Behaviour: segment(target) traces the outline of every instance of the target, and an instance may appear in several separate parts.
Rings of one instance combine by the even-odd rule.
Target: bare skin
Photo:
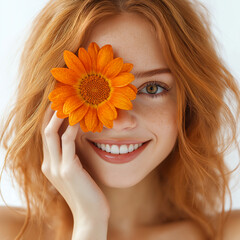
[[[76,125],[68,126],[68,119],[58,119],[53,111],[47,110],[42,131],[44,146],[44,160],[42,166],[42,171],[49,180],[63,196],[68,204],[74,216],[74,224],[83,223],[82,216],[92,221],[95,228],[99,219],[107,221],[108,237],[120,235],[125,238],[130,238],[138,232],[151,226],[155,226],[163,223],[159,220],[164,206],[160,205],[162,197],[159,190],[161,186],[158,177],[158,167],[172,151],[177,138],[177,107],[176,84],[173,75],[169,72],[160,73],[146,77],[140,77],[135,73],[168,68],[163,56],[161,46],[149,22],[134,14],[124,14],[106,19],[95,25],[86,42],[86,47],[92,42],[97,42],[101,48],[104,44],[111,44],[116,57],[120,56],[127,62],[133,63],[134,67],[133,72],[136,76],[135,80],[131,83],[138,89],[138,95],[132,103],[134,108],[130,111],[118,109],[118,117],[114,120],[112,129],[104,127],[102,132],[98,133],[89,132],[85,133]],[[150,141],[142,153],[133,161],[123,164],[110,164],[99,157],[92,148],[87,140],[93,141],[99,139],[137,140],[143,142]],[[158,83],[152,85],[155,90],[152,95],[146,89],[146,83]],[[168,87],[168,92],[164,89],[163,85]],[[140,34],[141,38],[136,42]],[[60,140],[62,144],[60,150]]]
[[[190,221],[185,221],[183,222],[177,222],[169,224],[158,226],[146,228],[140,228],[134,233],[128,236],[126,236],[119,234],[108,234],[108,240],[131,240],[135,239],[144,240],[162,240],[160,239],[168,240],[172,240],[176,239],[181,240],[205,240],[204,235],[201,231],[197,226],[197,225]],[[25,210],[20,208],[14,208],[17,212],[21,211],[21,215],[8,209],[7,207],[0,207],[0,239],[14,239],[19,232],[21,228],[24,223],[25,215]],[[37,226],[32,222],[30,229],[24,235],[24,240],[32,240],[36,235],[37,230]],[[47,227],[47,222],[45,222],[43,234],[41,239],[48,240],[52,240],[55,232]],[[71,240],[71,233],[68,238],[67,236],[65,240]]]
[[[178,222],[155,227],[150,227],[148,230],[144,229],[139,229],[135,234],[128,238],[125,238],[121,235],[113,235],[108,237],[108,240],[131,240],[135,239],[144,240],[205,240],[204,234],[197,226],[197,225],[190,221],[183,222]],[[11,240],[15,238],[19,232],[21,228],[24,223],[25,217],[25,209],[19,208],[14,208],[14,210],[22,212],[20,214],[10,210],[6,207],[0,205],[0,239]],[[239,227],[240,225],[240,209],[232,211],[228,220],[225,226],[224,232],[224,236],[223,240],[235,240],[239,239],[240,235]],[[36,236],[37,229],[36,225],[32,224],[30,229],[28,230],[23,239],[28,240],[33,240]],[[54,232],[47,227],[47,222],[45,222],[42,240],[53,240]],[[71,235],[65,239],[67,240],[71,240]]]
[[[101,133],[83,132],[75,126],[68,126],[68,121],[59,119],[52,112],[48,112],[46,127],[47,125],[44,154],[45,158],[42,170],[47,177],[64,197],[73,213],[82,212],[74,217],[75,221],[83,213],[90,214],[89,217],[95,218],[96,210],[102,209],[101,215],[109,216],[107,239],[112,240],[130,240],[134,239],[145,240],[176,240],[205,240],[204,233],[191,221],[178,222],[167,224],[159,222],[158,218],[162,210],[160,204],[161,196],[157,190],[161,187],[157,177],[157,167],[169,154],[172,150],[177,137],[177,131],[176,116],[177,112],[176,93],[176,85],[172,74],[164,74],[145,78],[136,78],[133,83],[139,90],[143,90],[142,85],[150,81],[162,82],[168,85],[171,89],[165,97],[150,98],[139,94],[133,102],[133,111],[118,110],[118,117],[115,121],[112,129],[104,128]],[[116,55],[122,57],[126,61],[134,64],[134,71],[146,71],[158,68],[167,68],[166,62],[163,57],[161,47],[150,26],[144,19],[135,15],[114,16],[111,20],[103,21],[95,27],[87,42],[85,47],[92,41],[97,42],[100,47],[105,44],[111,44]],[[144,152],[137,160],[120,166],[106,163],[99,158],[89,145],[87,139],[93,140],[99,138],[106,139],[129,138],[133,136],[142,141],[152,140]],[[21,217],[3,208],[0,212],[0,239],[8,238],[13,240],[24,222],[24,213]],[[24,236],[26,240],[35,238],[36,227],[33,223],[30,231]],[[45,222],[44,239],[52,239],[53,232],[46,225],[50,222]],[[66,130],[68,134],[64,136],[62,145],[65,156],[61,156],[58,142]],[[53,174],[53,170],[58,170],[60,165],[66,168],[62,168],[64,175]],[[84,199],[89,193],[89,199],[95,200],[91,206]],[[77,183],[81,183],[85,181],[83,185],[86,189],[82,192]],[[77,203],[85,204],[82,208]],[[59,136],[55,135],[60,128]],[[239,214],[236,222],[240,219]],[[70,240],[71,236],[65,238]],[[47,151],[48,146],[51,151]]]
[[[79,129],[76,139],[76,151],[85,170],[86,169],[105,195],[108,202],[111,214],[108,223],[109,234],[114,235],[130,236],[142,227],[147,226],[160,224],[159,220],[162,210],[160,204],[162,196],[159,193],[160,184],[158,180],[157,168],[166,158],[172,150],[175,144],[177,137],[177,107],[176,84],[172,73],[165,73],[141,78],[137,76],[132,83],[137,87],[139,93],[134,101],[132,101],[133,109],[129,111],[118,109],[118,117],[113,123],[113,128],[109,129],[104,127],[102,133],[84,133]],[[148,71],[150,70],[168,68],[162,53],[161,45],[155,36],[154,31],[149,23],[141,17],[135,14],[123,14],[123,15],[111,17],[102,21],[94,27],[87,40],[84,47],[86,47],[92,42],[98,43],[100,47],[106,44],[111,44],[115,55],[114,57],[122,57],[125,62],[133,63],[134,67],[132,73]],[[150,143],[140,156],[134,161],[124,164],[110,164],[102,160],[93,150],[87,141],[88,138],[93,141],[98,138],[103,139],[137,139],[143,142],[150,140]],[[165,96],[161,95],[165,90],[161,87],[157,87],[155,93],[158,97],[153,98],[146,90],[146,83],[156,81],[160,84],[165,84],[171,89]],[[60,135],[64,132],[68,125],[67,119],[62,124],[60,131]]]

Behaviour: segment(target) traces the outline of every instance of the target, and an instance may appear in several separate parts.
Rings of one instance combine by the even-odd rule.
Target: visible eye
[[[168,93],[168,92],[170,88],[164,84],[163,83],[159,83],[156,81],[150,81],[152,82],[147,82],[143,87],[142,89],[141,87],[141,92],[144,89],[146,88],[146,94],[145,92],[144,95],[146,95],[148,97],[154,98],[155,97],[161,97]],[[143,94],[143,93],[139,93],[140,91],[138,91],[138,95],[139,94]]]

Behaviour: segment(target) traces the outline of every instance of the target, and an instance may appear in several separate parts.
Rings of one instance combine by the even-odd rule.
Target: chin
[[[132,177],[128,175],[124,176],[126,175],[116,176],[119,174],[115,174],[113,173],[111,174],[106,174],[95,177],[96,182],[100,185],[111,188],[129,188],[134,186],[140,183],[143,179],[141,176],[135,176],[137,175],[132,176]]]

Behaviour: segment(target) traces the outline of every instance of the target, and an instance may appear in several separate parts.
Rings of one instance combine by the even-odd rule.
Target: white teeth
[[[119,154],[120,152],[119,147],[116,145],[112,145],[111,147],[111,151],[109,151],[113,154]],[[122,146],[121,145],[121,147],[122,147]]]
[[[143,145],[142,143],[140,144],[130,144],[129,147],[126,145],[120,145],[120,147],[117,145],[113,145],[105,144],[95,143],[93,144],[104,151],[109,152],[111,152],[113,154],[125,154],[133,151],[137,149]]]
[[[111,149],[109,145],[107,143],[106,148],[105,152],[106,151],[107,152],[111,152]]]
[[[100,144],[102,150],[103,149],[105,152],[106,146],[104,144]]]
[[[132,152],[134,149],[133,144],[130,144],[129,148],[128,149],[129,152]]]
[[[124,154],[129,152],[133,150],[130,149],[130,151],[127,146],[128,145],[121,145],[119,151],[120,154]],[[117,148],[119,148],[118,146]]]

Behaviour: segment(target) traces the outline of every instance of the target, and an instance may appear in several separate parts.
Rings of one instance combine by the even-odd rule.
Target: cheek
[[[155,106],[152,105],[150,108],[144,110],[145,122],[143,123],[145,128],[152,134],[154,142],[154,149],[152,152],[152,156],[156,165],[160,164],[170,153],[172,151],[177,139],[178,134],[177,123],[177,110],[176,103],[170,101],[166,104]]]
[[[152,104],[141,104],[141,108],[139,108],[139,114],[141,114],[141,119],[145,120],[144,121],[144,126],[152,132],[155,133],[163,135],[164,134],[172,134],[176,135],[177,127],[177,106],[175,101],[170,99],[166,99],[166,102],[162,101],[162,102],[158,101],[154,102],[152,99]]]

